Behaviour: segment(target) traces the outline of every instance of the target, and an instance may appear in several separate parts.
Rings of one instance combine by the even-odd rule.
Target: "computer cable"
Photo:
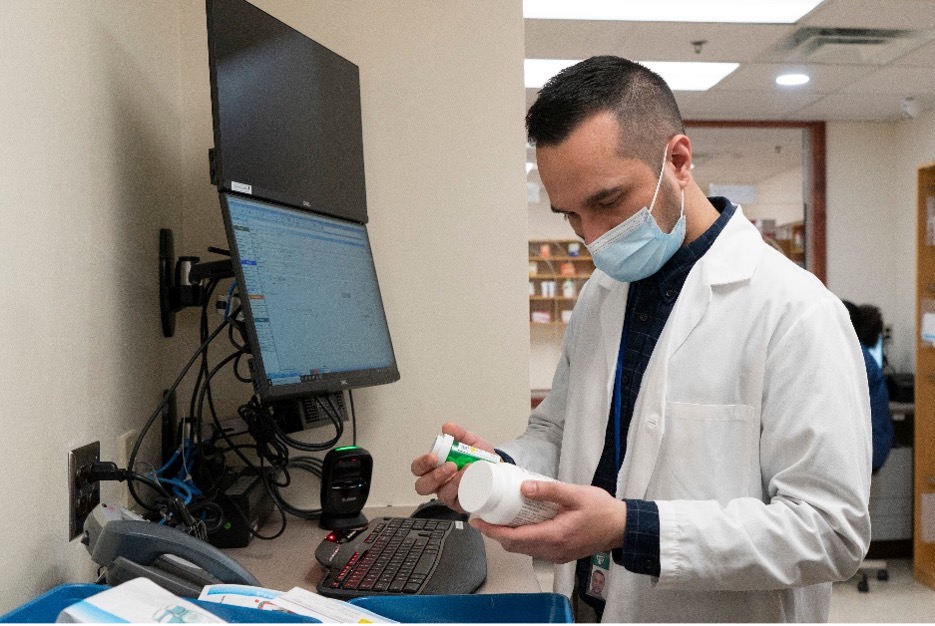
[[[249,384],[252,384],[252,379],[249,374],[245,376],[241,374],[239,370],[240,364],[242,357],[249,354],[249,352],[245,350],[241,350],[238,354],[233,365],[233,372],[236,379],[241,382]]]
[[[239,351],[230,354],[223,359],[205,374],[203,381],[198,392],[198,396],[193,415],[196,429],[199,434],[197,441],[200,441],[200,434],[202,430],[205,402],[207,399],[211,416],[217,425],[220,421],[217,413],[211,401],[211,389],[210,385],[213,378],[226,366],[237,358],[240,353]]]
[[[357,436],[356,417],[356,413],[354,404],[353,391],[348,389],[349,402],[351,410],[352,434],[352,445],[357,445]]]
[[[270,417],[270,423],[278,438],[289,447],[304,451],[315,452],[329,450],[337,444],[343,434],[343,422],[331,412],[327,410],[316,395],[316,402],[319,407],[328,417],[334,426],[336,431],[334,437],[323,442],[317,443],[309,443],[298,440],[286,433],[278,423]]]
[[[136,482],[141,483],[149,487],[165,498],[170,498],[171,494],[158,482],[148,477],[124,468],[119,468],[114,462],[108,461],[96,461],[91,464],[91,468],[88,471],[87,482],[108,481],[116,481],[120,482],[127,481],[129,486]]]
[[[284,509],[293,516],[308,520],[312,520],[320,518],[321,514],[321,509],[302,509],[294,506],[287,502],[278,488],[273,489],[275,501]],[[321,460],[310,456],[303,456],[290,459],[288,467],[306,471],[321,479],[323,470],[323,465]]]
[[[213,293],[218,283],[218,279],[212,279],[208,283],[205,289],[201,306],[199,326],[199,339],[204,342],[208,334],[208,321],[207,308]],[[191,417],[195,414],[195,405],[197,394],[202,382],[203,378],[207,372],[207,346],[202,353],[202,359],[192,391],[188,416]]]
[[[235,504],[230,503],[252,536],[265,540],[277,538],[284,532],[287,524],[286,512],[278,503],[273,491],[276,486],[289,486],[289,474],[285,473],[285,482],[280,484],[270,479],[271,472],[265,467],[265,459],[270,446],[278,451],[272,456],[285,466],[288,461],[288,451],[285,447],[279,448],[273,437],[267,437],[260,435],[261,440],[269,440],[266,446],[262,446],[257,439],[256,425],[258,420],[255,415],[251,415],[250,411],[258,407],[262,409],[257,399],[251,398],[256,403],[249,409],[240,406],[238,413],[248,426],[249,431],[257,442],[254,446],[238,444],[234,442],[221,426],[219,420],[215,417],[216,432],[228,445],[227,450],[234,452],[246,466],[256,472],[261,479],[262,485],[279,513],[281,522],[279,530],[271,536],[263,535],[253,529],[247,520],[245,515]],[[259,467],[243,453],[242,449],[253,448],[256,452],[259,462]]]
[[[169,399],[202,353],[207,347],[228,324],[228,317],[215,328],[215,329],[202,343],[183,368],[166,393],[162,394],[162,399],[159,403],[142,428],[129,457],[128,464],[128,470],[132,471],[141,447],[146,435],[167,404]],[[128,489],[131,496],[137,504],[147,511],[155,512],[157,510],[141,499],[135,489],[133,481],[128,481]]]
[[[197,395],[202,403],[205,394],[201,390],[207,390],[207,400],[211,414],[216,414],[213,398],[210,387],[208,348],[205,348],[202,354],[201,367],[199,371],[200,391],[197,382],[193,392],[193,397]],[[208,283],[201,307],[200,336],[202,340],[207,336],[209,327],[208,316],[208,304],[211,300],[212,295],[220,280],[212,279]],[[202,418],[202,405],[197,405],[197,416],[195,422],[197,435],[192,439],[198,443],[201,439]],[[193,411],[190,416],[196,415]],[[225,320],[230,316],[225,315]]]

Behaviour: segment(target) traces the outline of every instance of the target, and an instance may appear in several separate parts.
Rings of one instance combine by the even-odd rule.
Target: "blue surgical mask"
[[[670,233],[662,232],[652,214],[654,206],[662,181],[667,154],[667,145],[664,154],[663,165],[650,206],[644,207],[626,220],[602,235],[587,246],[596,267],[616,280],[622,282],[634,282],[655,274],[675,253],[682,244],[685,237],[684,190],[682,191],[680,217]]]

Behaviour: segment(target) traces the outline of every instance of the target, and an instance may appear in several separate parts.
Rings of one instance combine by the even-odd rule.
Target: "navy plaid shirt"
[[[697,239],[687,246],[680,248],[658,272],[647,278],[630,284],[625,315],[629,321],[629,336],[621,336],[621,347],[625,349],[620,379],[614,385],[622,385],[620,418],[621,448],[619,458],[623,459],[626,452],[626,437],[643,376],[650,358],[688,275],[697,260],[705,254],[734,213],[736,207],[724,197],[708,198],[720,213],[719,218]],[[660,574],[659,518],[657,505],[651,501],[626,499],[627,509],[626,528],[621,547],[612,551],[614,561],[632,572],[656,576]],[[613,407],[611,407],[606,429],[604,447],[592,483],[615,496],[618,472]],[[604,601],[588,596],[591,560],[588,556],[577,561],[576,574],[579,598],[595,608],[599,615],[603,612]]]

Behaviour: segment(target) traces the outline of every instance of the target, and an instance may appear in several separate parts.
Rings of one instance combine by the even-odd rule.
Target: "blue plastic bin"
[[[372,611],[390,619],[402,622],[417,623],[573,623],[573,618],[570,603],[564,595],[551,593],[508,594],[434,595],[418,596],[370,596],[351,599],[350,603]]]
[[[55,588],[0,617],[0,623],[54,623],[60,612],[65,608],[109,588],[108,586],[92,584],[65,584]],[[236,623],[321,623],[314,618],[274,611],[264,611],[256,609],[202,601],[186,598],[193,603],[202,607],[226,621]]]

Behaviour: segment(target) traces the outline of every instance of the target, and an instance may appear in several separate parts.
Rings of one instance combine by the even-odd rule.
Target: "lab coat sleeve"
[[[759,452],[760,471],[767,498],[740,497],[721,504],[716,501],[658,500],[660,519],[661,572],[656,584],[660,588],[702,590],[759,590],[786,588],[846,579],[854,574],[869,545],[870,527],[868,508],[871,453],[869,394],[862,356],[847,315],[840,303],[831,294],[803,312],[781,336],[776,336],[766,357]]]
[[[575,344],[574,340],[580,320],[573,314],[563,339],[562,352],[553,378],[551,390],[539,405],[532,411],[525,432],[512,441],[496,446],[515,460],[516,464],[538,473],[557,478],[564,431],[564,426],[568,397],[568,388],[572,349]],[[580,294],[582,299],[587,297],[587,284]]]

